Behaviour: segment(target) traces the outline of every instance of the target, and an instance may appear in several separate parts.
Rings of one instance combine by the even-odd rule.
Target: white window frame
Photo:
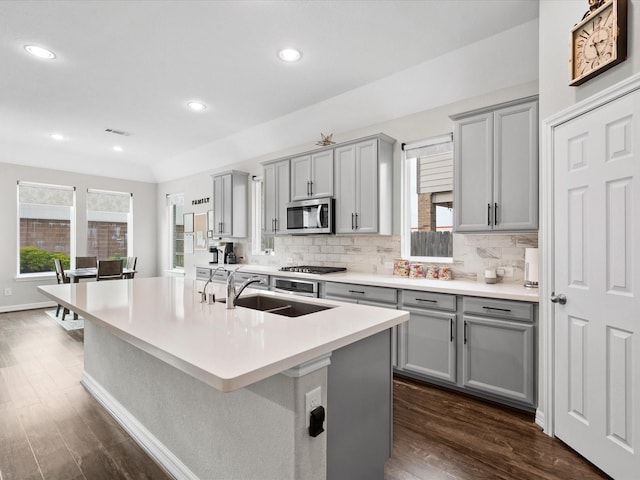
[[[261,249],[262,244],[263,226],[263,218],[264,214],[263,210],[264,204],[263,192],[264,186],[264,178],[261,176],[254,176],[252,178],[252,199],[251,203],[252,207],[251,244],[251,254],[254,255],[263,255],[262,256],[271,254],[271,251]]]
[[[407,259],[414,262],[433,263],[453,263],[453,257],[411,256],[411,200],[412,186],[409,185],[410,171],[408,159],[405,151],[414,149],[448,142],[452,140],[452,134],[448,134],[419,141],[409,144],[405,144],[402,150],[402,156],[401,195],[401,255],[403,259]]]
[[[71,186],[24,181],[18,181],[16,188],[16,230],[17,234],[16,239],[16,280],[22,280],[52,278],[56,277],[55,271],[49,272],[25,273],[20,273],[20,243],[21,227],[20,223],[21,219],[20,210],[20,185],[46,187],[54,189],[73,190],[72,201],[72,206],[70,206],[70,228],[69,237],[70,261],[73,262],[76,255],[76,190],[75,186]]]
[[[178,275],[184,275],[185,271],[184,266],[180,267],[173,265],[174,252],[173,241],[173,212],[172,210],[173,204],[168,201],[172,197],[182,197],[184,207],[184,193],[177,193],[173,194],[166,194],[167,227],[167,243],[168,241],[167,258],[168,272]]]

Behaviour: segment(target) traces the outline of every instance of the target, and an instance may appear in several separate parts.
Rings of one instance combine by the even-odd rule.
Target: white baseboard
[[[12,305],[4,306],[0,306],[0,313],[3,313],[20,311],[36,309],[45,308],[56,307],[57,305],[55,302],[48,301],[42,302],[26,304]]]
[[[545,413],[538,409],[536,409],[535,422],[538,426],[540,426],[543,430],[544,432],[545,424]]]
[[[121,404],[87,373],[83,371],[81,383],[87,390],[107,411],[137,443],[143,449],[176,480],[198,480],[197,476],[184,464]]]

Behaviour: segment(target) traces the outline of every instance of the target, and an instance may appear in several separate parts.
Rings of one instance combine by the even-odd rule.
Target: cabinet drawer
[[[253,274],[249,272],[239,272],[235,274],[234,279],[236,284],[240,284],[249,279],[254,278],[260,278],[263,282],[262,284],[256,283],[249,285],[249,287],[259,289],[269,289],[269,279],[268,275],[258,274]]]
[[[211,268],[201,267],[196,267],[196,279],[199,280],[204,280],[204,281],[208,280],[211,273],[216,267]],[[220,269],[215,272],[212,277],[212,282],[222,283],[226,282],[227,274],[225,270]]]
[[[337,283],[327,282],[325,286],[325,295],[332,296],[344,297],[357,300],[364,299],[385,303],[397,303],[397,291],[391,288],[371,286],[357,285]]]
[[[534,322],[534,312],[532,303],[474,297],[464,297],[463,302],[463,309],[464,313],[488,316],[494,318],[500,318],[524,321]]]
[[[201,280],[208,280],[209,276],[210,269],[206,268],[196,267],[196,279]]]
[[[456,311],[456,296],[454,295],[417,291],[405,290],[401,292],[402,307],[411,307],[432,309],[450,311]]]

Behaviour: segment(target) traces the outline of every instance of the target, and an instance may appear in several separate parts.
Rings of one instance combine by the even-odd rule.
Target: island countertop
[[[222,391],[233,391],[322,356],[342,347],[407,321],[409,317],[408,312],[318,299],[295,297],[296,301],[328,305],[334,308],[294,318],[239,307],[229,310],[224,303],[200,303],[195,281],[176,277],[156,277],[117,281],[40,286],[39,291],[45,295],[155,357]],[[212,285],[217,298],[224,298],[224,286]],[[247,290],[242,296],[258,293],[265,295],[284,296],[273,293]]]

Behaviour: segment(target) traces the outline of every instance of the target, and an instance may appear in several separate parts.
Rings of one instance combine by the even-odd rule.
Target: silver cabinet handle
[[[355,229],[354,224],[354,213],[351,214],[352,226],[352,230],[354,230]]]
[[[416,301],[422,302],[437,303],[437,300],[427,299],[420,298],[416,298]]]
[[[464,321],[463,337],[463,343],[466,344],[467,344],[467,321]]]
[[[492,310],[506,312],[511,312],[511,309],[507,309],[494,307],[483,306],[482,308],[488,310]]]
[[[451,318],[449,319],[450,327],[450,342],[453,342],[454,340],[454,336],[453,325],[454,323],[453,318]]]
[[[566,296],[564,294],[560,294],[556,295],[555,292],[552,292],[550,299],[552,303],[557,303],[561,305],[562,305],[566,304],[567,300]]]
[[[358,225],[358,213],[355,213],[355,229],[357,230],[359,228]]]
[[[487,204],[487,225],[490,226],[491,224],[491,208],[490,204]]]
[[[310,181],[309,184],[309,195],[312,196],[313,194],[313,186],[314,182],[312,181]]]
[[[497,203],[494,203],[494,225],[497,225],[498,223],[498,207]]]
[[[350,294],[351,293],[352,293],[364,295],[366,293],[363,291],[358,291],[352,290],[348,290]]]

